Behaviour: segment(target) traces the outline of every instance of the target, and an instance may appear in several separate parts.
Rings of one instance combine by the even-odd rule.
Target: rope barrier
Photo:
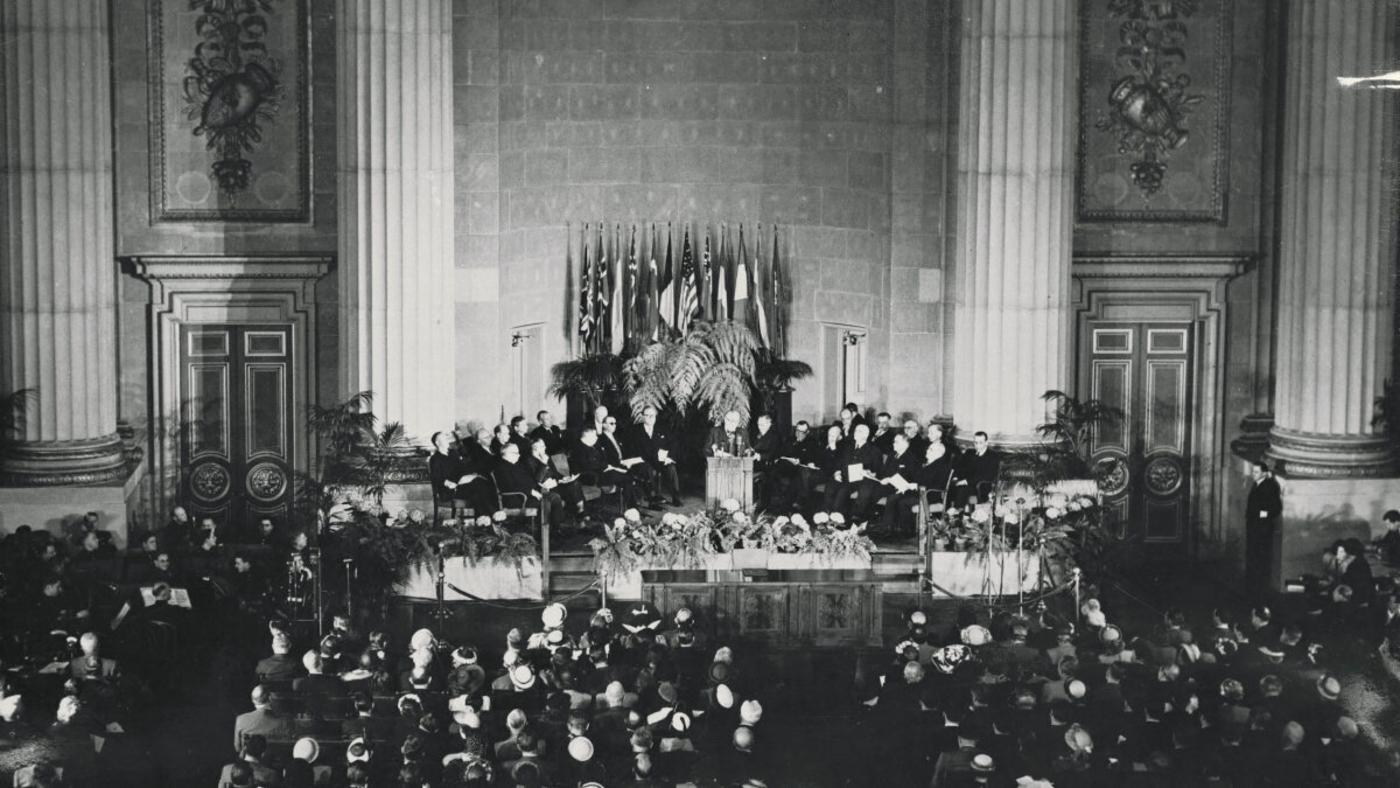
[[[544,600],[538,603],[531,602],[527,604],[517,605],[503,604],[497,601],[485,599],[457,587],[450,583],[445,583],[446,587],[471,601],[499,609],[524,611],[533,610],[541,610],[552,604],[568,602],[598,588],[600,584],[599,580],[595,580],[578,591],[568,595],[549,600]]]

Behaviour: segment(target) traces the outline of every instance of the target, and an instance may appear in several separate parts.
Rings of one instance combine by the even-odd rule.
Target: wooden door
[[[1128,536],[1165,548],[1186,548],[1190,537],[1190,481],[1193,476],[1193,453],[1190,444],[1194,361],[1194,326],[1189,323],[1090,321],[1081,358],[1086,359],[1087,395],[1123,409],[1123,423],[1097,431],[1092,442],[1094,460],[1108,460],[1110,471],[1103,490],[1106,509]]]
[[[211,516],[225,532],[246,530],[262,515],[284,519],[291,507],[293,458],[291,425],[292,343],[291,326],[194,324],[181,327],[180,398],[182,405],[182,500],[194,517]]]

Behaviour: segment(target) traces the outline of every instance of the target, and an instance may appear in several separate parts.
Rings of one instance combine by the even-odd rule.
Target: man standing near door
[[[1280,486],[1271,473],[1267,462],[1260,460],[1251,465],[1251,476],[1253,483],[1248,495],[1246,510],[1246,576],[1247,588],[1251,593],[1260,594],[1268,592],[1273,558],[1273,547],[1282,507]]]

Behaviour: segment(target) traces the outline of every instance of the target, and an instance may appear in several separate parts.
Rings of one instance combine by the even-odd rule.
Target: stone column
[[[339,0],[337,7],[338,205],[338,268],[342,392],[373,391],[375,413],[384,421],[400,421],[419,444],[426,444],[433,431],[453,427],[455,398],[454,229],[453,185],[452,0]]]
[[[1372,425],[1375,401],[1389,372],[1393,325],[1395,233],[1394,162],[1396,156],[1392,91],[1339,86],[1338,77],[1369,76],[1393,70],[1395,16],[1386,0],[1312,0],[1288,5],[1282,165],[1275,416],[1268,453],[1289,477],[1339,478],[1389,475],[1396,470],[1388,442]]]
[[[1073,143],[1076,115],[1076,2],[1072,0],[967,0],[963,7],[958,174],[956,308],[954,319],[953,416],[967,439],[975,429],[988,432],[993,443],[1011,447],[1039,443],[1034,428],[1045,420],[1045,407],[1040,398],[1047,389],[1065,389],[1070,363],[1070,291],[1073,203]]]
[[[0,472],[8,482],[24,486],[94,484],[124,477],[125,463],[117,428],[115,274],[112,190],[113,179],[108,8],[83,0],[8,0],[0,5],[0,207],[0,393],[31,389],[16,441],[0,461]]]

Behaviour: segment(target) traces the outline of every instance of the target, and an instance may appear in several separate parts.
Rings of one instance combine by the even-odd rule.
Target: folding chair
[[[538,528],[539,523],[540,503],[528,494],[517,492],[499,492],[500,485],[493,472],[493,480],[496,484],[498,492],[497,498],[499,510],[505,512],[508,518],[525,518],[529,523],[532,530]],[[508,505],[506,501],[516,501],[517,505]]]

